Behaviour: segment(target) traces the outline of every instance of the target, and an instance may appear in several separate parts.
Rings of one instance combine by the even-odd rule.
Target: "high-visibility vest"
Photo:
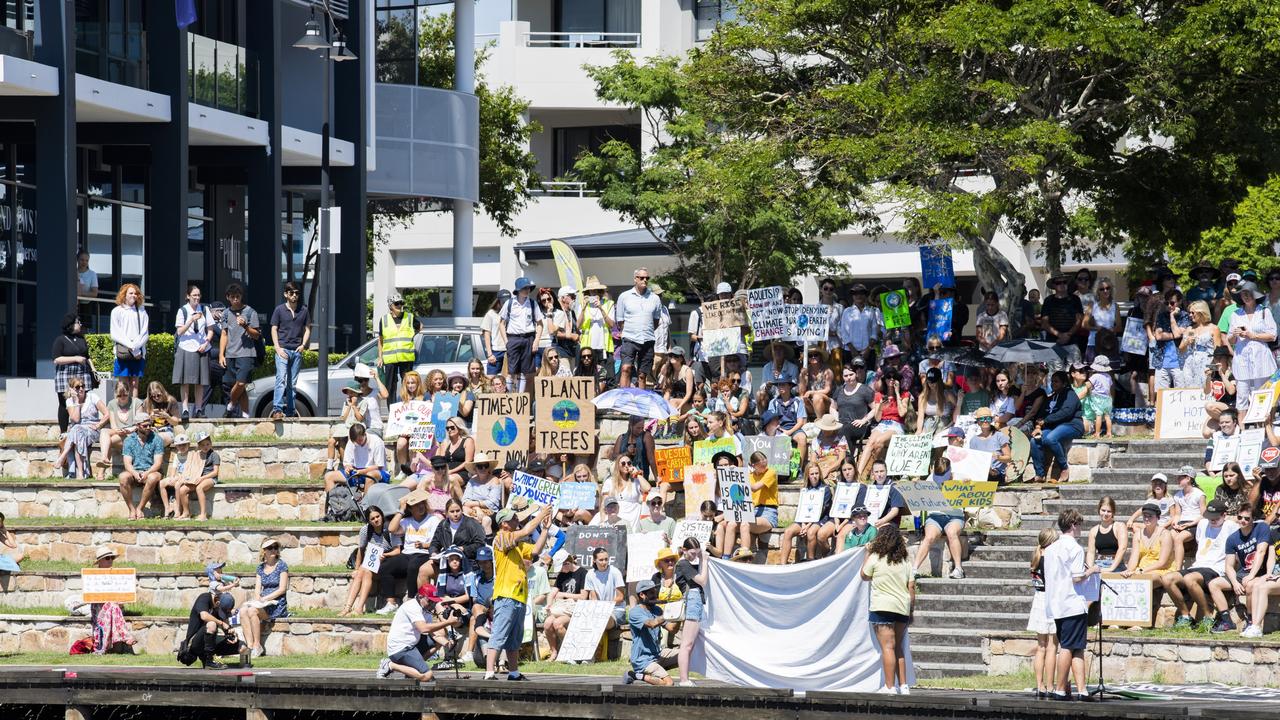
[[[580,328],[584,336],[590,332],[593,324],[588,308],[585,305],[581,314],[581,321]],[[605,346],[604,350],[606,354],[612,354],[614,349],[614,340],[606,322],[605,324]],[[600,309],[603,316],[613,313],[614,304],[611,300],[602,300]],[[584,337],[579,343],[584,346],[588,343]]]
[[[414,319],[410,313],[404,312],[398,325],[390,314],[384,315],[380,329],[380,334],[382,341],[382,359],[384,363],[414,362],[416,358],[413,345],[414,329],[413,325]]]

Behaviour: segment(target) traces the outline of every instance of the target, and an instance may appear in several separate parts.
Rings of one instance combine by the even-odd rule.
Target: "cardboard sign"
[[[1120,342],[1120,352],[1137,355],[1147,355],[1149,340],[1142,317],[1130,317],[1126,319],[1123,335]]]
[[[815,523],[820,521],[825,497],[825,491],[823,487],[811,488],[805,487],[801,492],[795,519],[796,523]]]
[[[703,318],[704,340],[706,335],[705,331],[732,328],[740,328],[748,325],[747,307],[740,298],[732,298],[727,300],[719,300],[702,303],[701,307]]]
[[[891,439],[885,460],[888,476],[924,476],[930,474],[930,466],[933,438],[927,435],[914,435],[896,434]]]
[[[535,452],[549,454],[591,454],[595,452],[597,432],[595,417],[595,406],[592,401],[595,396],[595,378],[583,376],[564,377],[538,377],[537,382],[535,433]]]
[[[921,480],[917,481],[899,481],[895,485],[912,513],[925,512],[947,514],[952,511],[952,505],[948,502],[939,484],[931,480]],[[873,511],[872,517],[879,517]]]
[[[428,452],[436,443],[437,438],[436,425],[428,419],[423,419],[413,426],[409,433],[408,450],[411,452]]]
[[[711,521],[683,519],[677,523],[671,542],[670,547],[680,552],[686,539],[691,537],[695,538],[705,547],[709,542],[714,523]]]
[[[645,533],[632,533],[627,535],[627,553],[628,561],[625,576],[628,583],[650,578],[656,569],[654,563],[660,549],[668,547],[663,532],[647,532]]]
[[[1238,433],[1228,437],[1219,436],[1214,439],[1212,455],[1209,464],[1209,469],[1218,472],[1228,462],[1235,462],[1237,458],[1240,442],[1242,436]]]
[[[890,483],[878,486],[873,484],[864,486],[865,490],[863,502],[868,510],[870,520],[874,522],[884,515],[886,507],[894,485]]]
[[[908,298],[905,290],[901,289],[881,294],[879,302],[886,329],[893,329],[911,326],[911,321]]]
[[[527,393],[480,393],[476,396],[474,434],[477,450],[497,454],[495,466],[502,467],[510,459],[509,452],[527,452],[529,445],[529,430],[532,419],[531,415],[532,399]]]
[[[947,446],[944,453],[951,463],[951,474],[953,479],[960,480],[980,480],[984,481],[989,478],[993,456],[992,452],[963,447]]]
[[[741,336],[741,329],[737,327],[705,330],[703,334],[702,348],[707,357],[719,357],[727,355],[737,354],[742,345]]]
[[[614,604],[611,600],[579,600],[574,603],[572,616],[557,656],[558,661],[575,663],[580,662],[589,662],[593,660],[602,635],[613,612]]]
[[[824,342],[828,339],[830,330],[830,307],[819,304],[790,304],[784,306],[783,312],[788,328],[785,339],[803,342]]]
[[[1252,470],[1260,464],[1260,459],[1266,440],[1264,428],[1251,428],[1239,432],[1241,438],[1237,451],[1236,462],[1240,464],[1242,471],[1246,477],[1250,476]]]
[[[719,488],[719,499],[718,508],[724,513],[726,520],[737,522],[748,522],[754,519],[754,509],[749,485],[747,480],[748,474],[747,469],[740,467],[721,467],[716,469]]]
[[[758,340],[782,339],[786,335],[788,329],[784,314],[783,289],[778,286],[763,288],[747,290],[748,313],[753,336]]]
[[[660,483],[682,483],[684,469],[692,463],[692,449],[685,445],[655,449],[656,474]]]
[[[422,420],[430,420],[432,408],[431,403],[415,400],[390,404],[388,408],[388,415],[384,427],[384,433],[387,438],[396,437],[407,434]]]
[[[380,569],[384,552],[381,546],[380,547],[371,543],[365,546],[364,557],[361,568],[366,570],[376,575]]]
[[[692,453],[692,462],[696,465],[710,465],[715,454],[721,452],[727,452],[737,457],[738,452],[736,440],[732,435],[712,441],[708,440],[695,441]]]
[[[1154,619],[1152,598],[1153,582],[1150,576],[1134,576],[1126,578],[1119,574],[1105,573],[1101,576],[1109,588],[1102,588],[1101,599],[1101,615],[1104,623],[1122,626],[1152,627]]]
[[[754,452],[762,452],[768,457],[768,465],[780,477],[788,477],[792,475],[791,461],[792,449],[792,442],[789,437],[780,435],[776,436],[753,435],[743,437],[743,453],[744,459],[749,459]]]
[[[1250,393],[1250,406],[1241,422],[1246,425],[1264,423],[1273,405],[1273,390],[1269,387]]]
[[[919,246],[922,280],[922,287],[927,288],[932,288],[936,285],[943,287],[955,287],[955,278],[951,247],[944,245],[938,246]]]
[[[683,487],[685,498],[685,517],[701,517],[700,509],[703,502],[715,500],[717,483],[715,470],[710,464],[696,464],[685,467]]]
[[[444,442],[446,438],[446,426],[449,419],[457,416],[461,405],[460,397],[456,394],[444,392],[437,392],[432,401],[431,419],[435,425],[435,438],[437,443]]]
[[[583,525],[572,525],[564,529],[565,540],[564,551],[576,557],[579,567],[592,568],[592,553],[596,548],[603,547],[609,551],[610,563],[620,568],[626,567],[627,557],[627,534],[624,528],[615,526]]]
[[[942,298],[930,300],[927,335],[936,336],[945,341],[950,340],[952,333],[952,322],[954,302],[954,298]]]
[[[508,504],[517,497],[525,497],[532,505],[540,507],[548,505],[555,506],[558,501],[561,488],[560,484],[555,481],[535,476],[520,470],[516,470],[513,476],[512,487]]]
[[[126,603],[136,602],[137,579],[136,570],[132,568],[113,568],[86,568],[81,570],[82,600],[86,603],[103,603],[107,602]]]
[[[1000,483],[993,481],[971,481],[951,480],[941,483],[941,488],[944,496],[952,507],[961,509],[989,507],[994,504],[994,496]]]
[[[597,485],[592,482],[563,482],[559,484],[560,493],[555,509],[590,510],[594,511],[597,506]]]
[[[832,508],[830,513],[833,518],[842,519],[850,518],[860,490],[863,486],[858,483],[837,483],[833,500]]]
[[[1158,390],[1157,397],[1155,427],[1155,438],[1160,439],[1198,439],[1202,437],[1201,428],[1205,415],[1204,407],[1207,397],[1201,388],[1172,388]]]

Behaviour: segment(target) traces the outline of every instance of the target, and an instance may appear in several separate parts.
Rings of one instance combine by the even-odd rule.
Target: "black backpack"
[[[177,660],[184,665],[189,666],[199,659],[197,655],[190,649],[190,637],[181,641],[177,650]]]
[[[354,492],[348,485],[343,484],[336,486],[327,493],[326,502],[325,522],[355,522],[363,520],[364,515]]]

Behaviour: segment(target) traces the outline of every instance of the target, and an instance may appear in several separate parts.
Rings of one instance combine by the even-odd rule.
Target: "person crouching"
[[[199,659],[204,669],[225,669],[226,665],[214,659],[220,656],[239,655],[241,668],[252,667],[249,648],[236,637],[229,620],[234,604],[234,597],[228,592],[224,592],[220,583],[212,582],[209,591],[198,596],[191,609],[184,646],[190,660]],[[190,665],[180,654],[179,659]]]
[[[451,645],[446,629],[462,625],[462,618],[455,614],[446,619],[436,620],[435,613],[440,600],[433,585],[424,585],[418,588],[415,601],[402,603],[394,615],[387,639],[387,656],[381,660],[377,673],[378,679],[385,679],[394,671],[419,681],[431,681],[433,673],[426,661],[439,648]]]
[[[636,592],[638,602],[626,612],[633,639],[630,661],[632,667],[624,673],[623,680],[626,685],[641,680],[651,685],[669,686],[674,683],[667,670],[677,666],[679,651],[674,648],[661,648],[659,630],[664,625],[670,624],[673,629],[676,624],[664,620],[663,610],[657,601],[658,593],[657,584],[647,579],[637,583]]]

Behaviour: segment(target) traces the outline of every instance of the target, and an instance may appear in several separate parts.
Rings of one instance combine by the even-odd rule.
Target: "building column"
[[[187,194],[189,182],[188,133],[188,32],[183,28],[177,28],[174,3],[152,2],[146,4],[146,24],[152,31],[148,33],[150,82],[149,89],[170,99],[171,122],[147,124],[152,156],[149,189],[150,211],[146,243],[146,286],[144,292],[150,302],[158,305],[166,301],[174,309],[183,302],[190,277],[187,246]],[[172,319],[168,314],[152,311],[151,316],[152,331],[169,330]],[[207,291],[205,297],[214,297]]]
[[[281,90],[279,81],[281,56],[281,5],[277,2],[248,2],[246,6],[247,49],[257,55],[259,62],[257,96],[260,119],[268,123],[268,146],[260,153],[255,152],[247,168],[247,202],[249,212],[247,222],[248,258],[248,300],[251,305],[269,316],[271,309],[281,301],[282,253],[281,228],[282,206]]]
[[[334,296],[332,322],[336,328],[334,345],[336,349],[349,350],[363,343],[366,337],[365,313],[367,293],[366,242],[368,148],[371,144],[369,114],[375,86],[371,75],[376,49],[369,41],[372,37],[371,3],[351,3],[351,15],[343,26],[348,48],[356,54],[357,60],[336,63],[334,93],[335,100],[334,129],[335,136],[353,143],[355,149],[353,166],[332,168],[335,205],[341,208],[341,222],[336,240],[340,243],[340,255],[334,258]],[[343,333],[344,326],[351,328],[349,333]]]
[[[458,318],[472,317],[475,313],[473,280],[474,260],[474,202],[455,199],[453,203],[453,224],[454,238],[452,255],[453,265],[453,288],[454,292],[453,317]],[[474,63],[475,11],[473,2],[456,2],[454,21],[455,38],[455,91],[474,94],[475,90]]]
[[[38,377],[52,378],[54,371],[52,361],[41,348],[49,348],[60,333],[61,317],[76,307],[76,175],[75,48],[73,11],[70,3],[42,2],[37,4],[38,30],[35,37],[34,61],[57,68],[59,95],[39,99],[35,128],[36,173],[38,178],[37,213],[39,278],[35,316]]]

